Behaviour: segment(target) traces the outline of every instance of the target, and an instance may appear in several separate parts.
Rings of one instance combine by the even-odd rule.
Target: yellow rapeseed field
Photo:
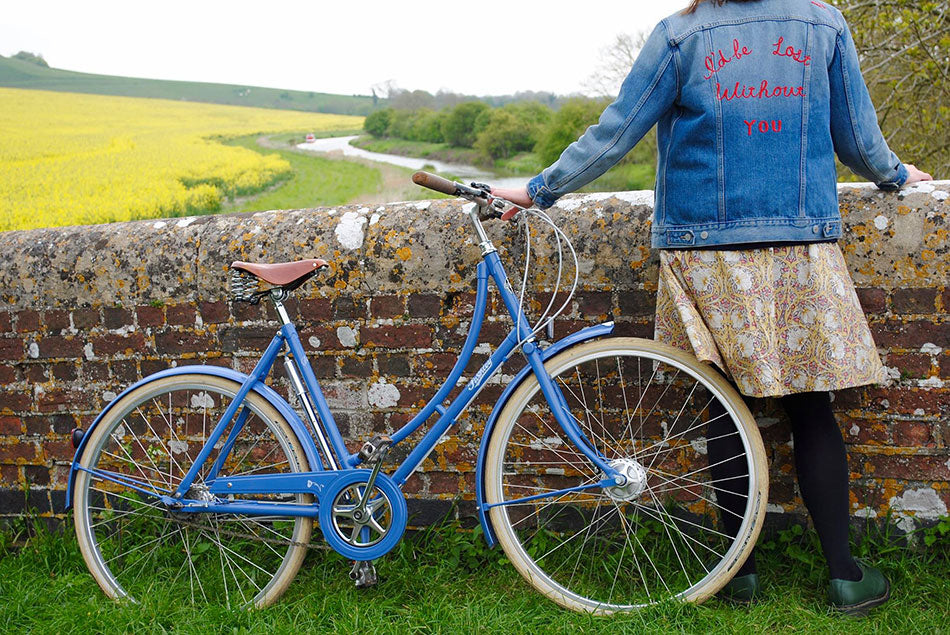
[[[145,99],[0,88],[0,231],[67,225],[90,224],[164,216],[179,216],[217,208],[222,196],[257,191],[289,174],[291,166],[277,155],[264,156],[244,148],[223,145],[214,139],[264,132],[299,131],[314,132],[361,127],[361,117]]]

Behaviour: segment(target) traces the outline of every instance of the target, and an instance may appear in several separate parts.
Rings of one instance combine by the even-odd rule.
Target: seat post
[[[283,300],[289,297],[290,293],[283,289],[272,289],[270,295],[276,311],[281,322],[285,326],[291,323],[289,316],[283,304]]]

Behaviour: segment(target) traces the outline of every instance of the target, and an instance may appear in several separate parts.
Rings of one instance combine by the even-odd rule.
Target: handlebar
[[[418,171],[413,174],[412,179],[415,184],[449,195],[485,200],[489,194],[485,190],[467,186],[424,171]]]
[[[480,188],[472,187],[423,171],[417,171],[412,176],[412,181],[416,184],[452,196],[462,197],[478,204],[483,218],[502,218],[508,221],[514,214],[514,210],[521,211],[521,208],[516,206],[504,215],[500,212],[511,203],[500,198],[492,196],[487,186]]]
[[[412,181],[418,185],[446,194],[454,196],[457,195],[459,184],[439,176],[423,171],[417,171],[412,176]]]

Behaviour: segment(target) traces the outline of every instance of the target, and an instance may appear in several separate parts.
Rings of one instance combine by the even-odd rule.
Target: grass
[[[525,152],[508,159],[500,159],[496,161],[495,168],[502,171],[506,174],[532,176],[541,172],[546,166],[541,163],[537,154],[530,152]]]
[[[653,189],[656,175],[655,166],[651,164],[622,162],[613,167],[600,177],[580,190],[586,192],[595,192],[637,190]]]
[[[858,549],[882,568],[893,584],[892,600],[863,621],[831,614],[824,601],[826,584],[814,533],[786,529],[760,549],[759,568],[765,583],[765,599],[751,608],[737,608],[714,599],[701,606],[669,605],[637,613],[606,617],[592,617],[563,610],[530,589],[497,551],[487,551],[477,532],[464,532],[449,524],[412,535],[379,563],[380,585],[357,591],[346,576],[350,564],[332,552],[314,549],[288,591],[274,607],[259,611],[228,610],[219,605],[203,606],[180,605],[158,592],[139,605],[116,604],[105,598],[85,568],[70,528],[59,534],[40,529],[17,552],[9,548],[9,534],[0,543],[0,631],[50,633],[81,632],[189,633],[408,632],[618,633],[771,632],[775,631],[857,633],[877,632],[950,633],[950,555],[945,537],[927,553],[896,546],[887,535],[871,535]]]
[[[277,153],[291,164],[293,172],[292,177],[261,193],[229,201],[222,205],[221,212],[234,212],[306,208],[318,206],[332,206],[350,203],[373,204],[445,197],[411,183],[412,170],[389,164],[357,159],[332,158],[293,148],[296,144],[304,141],[306,132],[269,135],[265,137],[254,135],[233,139],[227,142],[265,154]],[[347,135],[345,131],[336,131],[325,136]]]
[[[307,134],[314,134],[315,138],[322,138],[357,135],[361,133],[361,129],[356,128],[348,130],[341,129],[330,131],[308,131],[292,133],[287,133],[271,134],[266,137],[270,144],[276,146],[287,146],[287,149],[291,151],[292,147],[305,142]]]
[[[257,135],[232,139],[228,143],[263,153],[276,153],[291,164],[293,175],[273,188],[259,194],[230,201],[222,205],[222,212],[255,211],[277,209],[295,209],[319,206],[332,206],[344,204],[368,192],[375,192],[383,185],[380,170],[355,162],[331,159],[292,149],[263,149],[257,142]],[[299,135],[284,135],[274,140],[280,147]]]
[[[226,84],[146,79],[92,74],[49,68],[27,61],[0,56],[0,86],[29,89],[136,97],[157,98],[233,105],[342,114],[367,115],[376,107],[371,96],[342,95]]]

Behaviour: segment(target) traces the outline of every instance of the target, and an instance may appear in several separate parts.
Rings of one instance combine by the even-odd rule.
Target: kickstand
[[[355,561],[349,573],[350,580],[354,580],[357,588],[365,588],[376,585],[378,581],[376,569],[372,561]]]

